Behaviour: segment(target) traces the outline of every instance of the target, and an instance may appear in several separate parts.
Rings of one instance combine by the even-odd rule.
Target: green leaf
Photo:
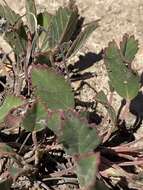
[[[110,117],[114,125],[116,122],[116,113],[114,109],[109,103],[107,97],[103,91],[101,91],[97,93],[99,94],[96,95],[96,100],[102,104],[104,105],[107,110]]]
[[[54,111],[54,112],[49,113],[48,116],[48,128],[52,130],[57,136],[59,136],[61,131],[61,113],[59,112]]]
[[[4,5],[3,7],[0,3],[0,17],[4,18],[3,17],[5,18],[4,9]]]
[[[122,97],[128,100],[130,100],[134,98],[138,93],[140,85],[139,84],[139,77],[132,72],[124,63],[122,56],[115,41],[113,41],[109,43],[108,47],[105,51],[105,55],[104,59],[110,81],[110,83],[117,93]]]
[[[22,23],[16,31],[10,31],[6,32],[4,38],[6,41],[12,48],[14,52],[17,56],[19,56],[25,52],[26,48],[27,41],[27,37],[25,29]]]
[[[62,133],[63,133],[60,138],[60,142],[63,143],[64,146],[67,151],[67,153],[71,155],[76,154],[86,153],[92,151],[99,145],[100,141],[95,128],[91,129],[88,124],[86,120],[81,119],[78,115],[69,111],[70,112],[66,112],[65,115],[64,127],[62,127]]]
[[[138,50],[138,41],[137,39],[136,41],[134,36],[130,36],[127,34],[126,33],[123,37],[123,39],[120,44],[120,48],[122,53],[125,60],[126,61],[130,63],[132,62]]]
[[[95,22],[88,23],[79,34],[69,49],[69,51],[67,53],[66,57],[70,57],[70,56],[75,54],[86,42],[89,37],[92,33],[97,27],[98,26],[97,21],[93,21]]]
[[[11,109],[12,111],[12,109],[17,107],[23,104],[24,102],[21,98],[14,96],[6,96],[6,98],[4,102],[0,108],[0,123],[4,121],[4,119],[8,114]]]
[[[20,15],[15,13],[7,4],[4,0],[5,4],[4,6],[0,5],[0,16],[5,18],[7,21],[7,29],[11,26],[8,25],[10,24],[13,29],[13,30],[6,30],[5,33],[4,38],[9,44],[13,49],[14,53],[16,53],[16,55],[20,55],[26,48],[26,44],[27,38],[26,33],[21,16]]]
[[[37,19],[38,25],[42,26],[44,29],[48,29],[49,25],[50,27],[51,20],[53,16],[53,15],[45,11],[45,12],[40,13],[37,15]]]
[[[36,29],[37,25],[36,27],[37,17],[36,8],[35,4],[35,0],[25,0],[26,13],[28,26],[32,34],[35,33]]]
[[[11,25],[15,25],[18,20],[19,20],[20,16],[20,15],[16,13],[10,8],[6,2],[7,1],[3,1],[5,2],[5,5],[1,6],[3,5],[0,5],[0,16],[5,18],[9,24],[10,23]]]
[[[74,10],[67,8],[60,7],[56,13],[56,15],[52,17],[52,19],[51,23],[49,27],[49,30],[46,37],[44,42],[42,48],[43,51],[47,51],[49,47],[51,48],[55,48],[56,46],[61,44],[64,42],[68,42],[71,38],[73,34],[74,33],[77,26],[78,18],[78,13],[77,9]],[[47,46],[47,42],[49,42],[49,46]]]
[[[64,77],[57,74],[57,73],[50,69],[42,67],[38,66],[40,67],[34,67],[32,71],[32,82],[35,87],[36,85],[36,89],[35,92],[37,96],[41,98],[45,105],[46,104],[48,108],[54,110],[59,109],[63,109],[74,108],[74,96],[72,92],[71,88],[67,82],[65,81]]]
[[[39,26],[40,24],[42,32],[40,32],[39,37],[39,46],[41,49],[41,46],[46,47],[48,50],[49,46],[49,41],[47,41],[49,40],[45,41],[45,38],[47,38],[47,35],[48,31],[53,15],[51,15],[51,14],[47,12],[42,12],[44,13],[39,13],[37,16],[37,21]]]
[[[32,132],[35,131],[39,131],[45,128],[47,117],[48,113],[47,115],[46,109],[43,104],[39,101],[35,101],[37,102],[34,102],[32,106],[28,109],[27,113],[26,113],[22,123],[22,125],[26,131]]]
[[[77,29],[78,22],[79,16],[77,7],[74,9],[72,9],[68,8],[67,11],[65,7],[65,12],[68,12],[69,10],[70,18],[69,16],[69,21],[68,21],[63,29],[63,33],[61,33],[62,35],[59,42],[61,44],[65,42],[69,42],[71,39],[74,33]],[[64,17],[63,15],[63,19],[64,21]],[[61,24],[62,26],[62,22],[61,20]],[[63,23],[64,25],[64,22]]]
[[[99,160],[98,162],[98,158],[99,159],[97,155],[97,158],[95,153],[94,155],[85,157],[78,160],[80,161],[77,162],[77,166],[76,170],[77,176],[79,180],[80,186],[81,188],[84,187],[84,189],[89,189],[89,187],[93,186],[95,184],[97,169]]]

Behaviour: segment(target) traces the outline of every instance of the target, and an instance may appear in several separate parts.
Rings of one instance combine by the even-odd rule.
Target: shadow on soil
[[[84,80],[89,79],[96,76],[96,73],[94,72],[87,72],[85,70],[94,65],[95,64],[96,64],[103,59],[103,50],[97,54],[92,52],[89,52],[83,56],[79,56],[79,60],[78,61],[73,64],[75,65],[69,65],[68,69],[71,74],[72,72],[71,81],[73,82],[81,80]],[[79,73],[82,71],[85,71],[85,73],[83,74]]]

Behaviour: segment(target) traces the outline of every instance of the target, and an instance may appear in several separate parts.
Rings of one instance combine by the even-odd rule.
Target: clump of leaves
[[[115,41],[111,42],[105,51],[104,57],[105,63],[109,77],[109,82],[111,93],[109,100],[103,91],[96,94],[94,103],[97,107],[100,103],[106,108],[107,114],[102,123],[98,126],[93,122],[91,122],[87,113],[88,108],[84,113],[77,109],[77,104],[74,93],[70,85],[70,77],[67,65],[67,59],[75,54],[84,44],[87,39],[97,26],[97,22],[93,22],[83,25],[83,18],[80,17],[77,6],[72,0],[67,7],[60,7],[54,15],[51,14],[46,11],[39,13],[37,12],[34,0],[25,0],[26,13],[27,23],[22,22],[23,17],[14,12],[5,2],[4,5],[0,5],[0,15],[2,19],[1,25],[4,38],[12,48],[13,58],[3,52],[1,63],[3,74],[1,82],[2,89],[6,97],[0,108],[0,161],[2,162],[0,170],[0,187],[5,190],[22,188],[25,189],[35,188],[42,189],[72,189],[93,190],[108,189],[114,186],[119,189],[127,182],[126,189],[131,182],[135,188],[140,188],[139,179],[139,175],[129,173],[123,166],[139,166],[142,164],[142,154],[139,147],[136,145],[137,141],[128,142],[127,135],[132,135],[130,130],[126,128],[125,117],[120,117],[116,110],[112,106],[111,101],[114,89],[129,104],[138,93],[140,85],[138,76],[132,69],[132,62],[138,49],[138,43],[133,36],[126,36],[125,34],[119,48]],[[121,138],[118,144],[114,143],[117,138]],[[126,140],[121,137],[125,132]],[[11,66],[9,71],[7,64]],[[28,180],[27,187],[24,185]],[[119,183],[115,183],[119,178]],[[65,80],[65,74],[68,80]],[[22,175],[24,179],[20,179]]]
[[[138,167],[141,168],[140,164],[135,162],[135,160],[141,161],[139,156],[143,153],[139,149],[139,145],[142,141],[142,137],[137,140],[136,141],[134,135],[139,126],[137,122],[130,121],[128,124],[128,117],[131,107],[132,102],[138,99],[138,95],[140,92],[140,87],[141,87],[139,74],[133,70],[133,61],[138,50],[138,42],[134,36],[130,36],[125,33],[119,47],[115,41],[110,42],[104,52],[104,61],[107,71],[108,75],[108,79],[110,90],[110,95],[109,100],[103,91],[101,91],[96,95],[96,99],[98,103],[102,104],[106,109],[108,113],[105,117],[103,124],[107,125],[99,132],[103,139],[103,143],[101,147],[101,160],[102,160],[100,173],[106,182],[112,183],[112,188],[114,187],[118,189],[128,189],[132,188],[139,189],[141,188],[142,184],[143,183],[139,184],[139,181],[133,180],[140,174],[137,174]],[[114,92],[118,93],[123,99],[121,105],[119,109],[113,107],[112,102],[114,98]],[[136,172],[137,176],[135,177],[131,170],[132,166]],[[118,177],[119,177],[119,181],[115,182]],[[109,123],[108,118],[110,118]],[[107,180],[109,176],[109,181]]]
[[[57,166],[53,167],[53,176],[57,169],[57,176],[60,181],[67,178],[68,182],[76,181],[76,185],[86,189],[94,185],[98,162],[100,154],[94,153],[94,149],[98,146],[100,139],[97,134],[96,129],[91,129],[86,119],[81,117],[74,110],[75,107],[74,94],[70,85],[59,72],[62,63],[66,73],[64,74],[68,75],[68,68],[66,64],[67,59],[72,56],[80,49],[87,39],[97,26],[97,22],[88,23],[83,26],[83,18],[80,17],[77,6],[72,0],[67,7],[60,7],[54,16],[45,11],[37,14],[37,12],[34,0],[26,0],[25,2],[27,23],[22,22],[23,17],[13,11],[5,1],[0,7],[0,16],[5,22],[1,25],[4,39],[12,47],[13,58],[8,54],[2,53],[2,59],[1,64],[3,70],[6,69],[6,73],[3,72],[4,77],[6,77],[6,84],[1,82],[5,92],[6,97],[0,109],[0,113],[1,117],[0,121],[2,125],[1,130],[1,136],[5,135],[9,136],[9,129],[11,135],[11,128],[21,128],[20,134],[16,130],[16,146],[11,145],[8,139],[9,146],[2,138],[2,143],[1,159],[6,156],[8,161],[11,155],[13,159],[13,168],[8,164],[4,166],[8,176],[6,181],[1,181],[1,186],[6,189],[15,188],[17,179],[22,175],[40,178],[44,180],[47,184],[50,178],[53,182],[55,179],[47,168],[41,173],[43,162],[45,156],[49,159],[55,160],[55,164],[60,165],[60,171]],[[55,142],[55,151],[58,144],[64,145],[61,151],[65,151],[64,158],[68,164],[71,164],[71,173],[66,166],[62,167],[55,159],[50,151],[53,146]],[[52,144],[47,144],[45,138],[39,141],[37,135],[48,129],[48,137],[50,140],[50,130],[54,132],[52,136]],[[27,154],[33,155],[30,160]],[[27,133],[27,137],[19,136]],[[10,66],[10,72],[7,68],[8,63]],[[64,177],[66,171],[68,177]],[[69,155],[70,160],[65,157]],[[27,144],[28,138],[31,140]],[[21,146],[17,147],[18,143]],[[11,137],[15,140],[14,136]],[[96,137],[95,141],[92,140]],[[74,177],[70,179],[74,174]]]
[[[115,41],[110,42],[108,46],[105,51],[104,61],[106,66],[109,78],[109,85],[112,90],[112,91],[116,91],[125,101],[126,106],[123,107],[125,107],[123,112],[121,115],[121,119],[124,120],[126,116],[125,112],[128,112],[130,105],[131,101],[138,95],[140,88],[141,84],[140,83],[140,78],[138,74],[133,69],[132,63],[136,54],[138,50],[138,42],[139,41],[135,40],[134,36],[130,36],[126,34],[125,34],[121,42],[120,41],[120,46],[119,48]]]
[[[86,41],[90,35],[97,27],[97,22],[85,23],[87,24],[83,25],[83,18],[79,16],[78,9],[74,2],[70,1],[69,5],[66,7],[60,7],[54,15],[52,15],[46,11],[38,13],[36,9],[35,2],[32,0],[29,1],[25,1],[27,24],[25,25],[23,21],[23,17],[13,11],[6,3],[0,6],[0,17],[5,21],[1,26],[1,31],[4,31],[3,35],[5,39],[11,47],[14,54],[15,60],[10,60],[9,54],[4,56],[4,63],[7,62],[12,66],[13,73],[15,77],[12,78],[13,83],[12,86],[14,94],[18,95],[21,93],[22,89],[29,88],[28,75],[31,63],[39,63],[44,64],[51,65],[58,70],[66,70],[68,75],[68,70],[66,65],[66,61],[69,57],[74,55],[82,46]],[[26,85],[24,84],[26,81]]]

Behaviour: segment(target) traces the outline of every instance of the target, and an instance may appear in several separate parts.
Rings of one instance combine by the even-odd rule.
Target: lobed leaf
[[[65,118],[64,125],[62,128],[62,133],[63,133],[60,138],[60,142],[63,143],[64,146],[67,151],[67,153],[71,155],[75,154],[79,154],[86,153],[92,151],[97,147],[100,142],[100,140],[98,136],[95,128],[91,129],[88,124],[86,120],[81,120],[81,118],[77,115],[76,114],[71,112],[72,111],[69,111],[65,113]]]
[[[105,55],[104,59],[108,74],[110,81],[110,83],[117,93],[124,98],[130,100],[134,98],[138,93],[139,89],[139,77],[133,73],[130,69],[126,67],[122,58],[122,56],[119,49],[118,48],[116,43],[114,42],[116,41],[113,41],[109,43],[108,47],[105,51]]]
[[[36,85],[36,89],[35,92],[38,97],[46,104],[48,108],[54,110],[59,109],[63,109],[74,108],[74,96],[70,86],[69,85],[65,80],[64,77],[57,74],[52,70],[47,68],[41,67],[34,67],[32,71],[32,82],[35,87]]]
[[[47,114],[46,109],[43,104],[39,101],[35,101],[37,102],[34,102],[32,106],[28,109],[23,120],[22,125],[25,130],[31,132],[35,131],[39,131],[45,128],[47,118]]]
[[[87,128],[89,127],[86,121],[82,121],[76,114],[70,111],[69,111],[65,113],[59,112],[53,112],[49,114],[48,121],[48,127],[55,132],[55,133],[59,139],[59,141],[63,144],[66,149],[68,154],[74,154],[79,155],[78,159],[76,161],[76,173],[79,180],[80,186],[86,188],[94,184],[95,182],[96,174],[99,161],[99,155],[93,153],[88,155],[88,151],[89,152],[93,151],[94,148],[96,148],[99,142],[95,129],[92,129],[94,130]]]
[[[130,36],[126,34],[123,36],[123,40],[120,42],[120,48],[123,55],[124,60],[129,63],[131,63],[133,60],[138,50],[138,41],[137,39],[136,41],[134,36]]]
[[[73,34],[74,33],[77,26],[78,18],[78,13],[77,9],[74,10],[72,9],[60,7],[56,13],[52,18],[47,35],[45,38],[42,48],[43,51],[47,51],[48,49],[46,48],[54,48],[59,45],[63,43],[64,42],[68,42],[71,38]],[[47,47],[47,42],[49,42],[48,46]]]
[[[70,57],[70,56],[75,54],[83,45],[84,44],[85,44],[87,40],[92,33],[97,27],[98,25],[97,26],[97,21],[93,22],[92,22],[86,25],[84,28],[79,34],[75,40],[72,44],[67,53],[66,57]]]
[[[18,97],[14,96],[6,96],[6,98],[4,102],[0,108],[0,123],[4,121],[5,118],[11,109],[12,110],[14,108],[15,108],[23,104],[24,103],[22,99]]]

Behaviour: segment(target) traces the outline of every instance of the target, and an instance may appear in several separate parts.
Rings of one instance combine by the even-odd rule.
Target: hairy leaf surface
[[[136,75],[125,65],[120,52],[115,41],[111,41],[113,42],[110,42],[108,47],[105,52],[105,56],[104,58],[110,81],[110,83],[117,93],[124,98],[130,100],[134,98],[137,94],[139,90],[139,77]]]
[[[73,108],[74,106],[74,96],[70,86],[69,85],[65,80],[64,77],[57,74],[53,70],[42,67],[34,67],[32,71],[32,82],[35,87],[36,85],[36,95],[41,98],[42,101],[46,104],[49,109],[54,109],[52,110],[59,109],[64,109]]]
[[[97,147],[100,142],[100,140],[97,134],[97,132],[95,128],[91,129],[88,124],[86,120],[83,120],[77,115],[76,114],[69,111],[65,113],[65,122],[63,128],[63,133],[61,136],[60,141],[62,142],[68,153],[69,154],[74,155],[72,154],[77,154],[86,153],[92,151]]]

